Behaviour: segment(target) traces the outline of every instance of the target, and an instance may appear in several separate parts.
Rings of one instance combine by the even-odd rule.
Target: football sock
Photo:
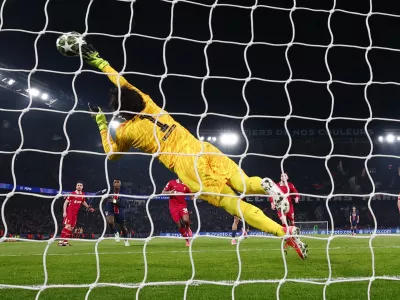
[[[180,226],[179,231],[183,237],[186,237],[187,236],[186,229],[182,227],[181,228]]]
[[[232,238],[235,238],[236,236],[237,230],[232,230]]]
[[[240,208],[245,220],[249,225],[258,229],[265,232],[271,233],[278,236],[285,236],[284,228],[274,221],[269,218],[258,208],[240,199]],[[229,186],[225,185],[220,194],[231,194],[232,196],[221,196],[223,198],[220,199],[219,206],[223,208],[228,212],[236,216],[240,215],[238,208],[238,199],[235,197],[231,197],[236,194],[234,194],[233,190]]]
[[[65,238],[64,239],[64,241],[62,242],[67,243],[68,241],[67,239],[71,237],[72,233],[72,231],[68,229],[64,228],[62,231],[61,237]]]
[[[66,236],[65,237],[66,232],[66,228],[64,227],[61,232],[61,238],[65,238]]]
[[[243,187],[243,179],[244,179],[246,186],[246,194],[265,194],[265,192],[261,185],[262,179],[262,178],[256,176],[252,177],[248,177],[244,172],[239,171],[233,175],[229,180],[229,185],[233,187],[233,189],[234,189],[239,192],[243,192],[244,188]]]
[[[246,186],[249,191],[248,193],[251,194],[266,194],[261,184],[262,180],[260,177],[250,177],[246,182]]]

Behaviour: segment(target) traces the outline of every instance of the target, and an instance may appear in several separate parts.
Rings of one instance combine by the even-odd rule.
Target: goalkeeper
[[[169,114],[154,103],[151,97],[132,85],[122,76],[110,66],[109,62],[100,57],[99,53],[82,40],[81,45],[82,58],[87,64],[104,72],[115,86],[110,92],[110,106],[114,111],[118,110],[123,111],[119,114],[127,120],[117,129],[115,142],[109,134],[106,118],[100,108],[90,109],[96,112],[95,119],[99,129],[105,153],[109,154],[108,158],[112,160],[120,158],[122,154],[117,152],[127,152],[132,147],[151,154],[157,153],[159,161],[172,171],[178,175],[179,179],[187,185],[193,193],[202,192],[201,198],[213,205],[224,209],[230,214],[240,217],[237,198],[234,189],[242,194],[245,189],[247,194],[267,194],[274,196],[276,208],[280,209],[284,195],[278,186],[269,178],[249,177],[239,168],[235,162],[226,156],[218,149],[210,143],[199,141],[185,128],[173,119]],[[293,226],[286,229],[266,216],[260,209],[240,199],[240,209],[246,222],[253,227],[265,232],[281,237],[286,233],[293,235],[299,232],[297,228]],[[307,255],[307,246],[297,238],[288,238],[288,242],[297,252],[303,260]],[[80,55],[79,51],[74,51],[76,56]]]

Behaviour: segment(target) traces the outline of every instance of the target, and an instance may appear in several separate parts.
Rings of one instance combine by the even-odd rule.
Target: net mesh
[[[328,221],[305,221],[303,222],[296,222],[296,226],[302,231],[309,231],[313,232],[324,231],[324,235],[328,233]]]
[[[104,229],[101,237],[94,241],[97,270],[96,280],[92,284],[78,285],[54,285],[48,283],[47,253],[55,238],[45,241],[36,241],[47,244],[43,256],[44,282],[40,287],[0,284],[0,288],[16,288],[37,290],[36,300],[40,298],[41,293],[46,289],[53,288],[84,287],[88,288],[86,299],[88,299],[93,289],[100,286],[114,286],[126,288],[137,288],[136,299],[140,298],[140,292],[146,286],[179,284],[185,286],[184,299],[188,299],[188,287],[194,284],[212,284],[232,286],[232,299],[235,299],[235,288],[242,284],[251,283],[278,283],[276,298],[280,300],[280,288],[286,282],[296,282],[323,285],[323,299],[326,299],[326,288],[333,283],[348,281],[368,281],[368,299],[370,299],[372,282],[377,279],[399,280],[395,277],[375,276],[374,250],[372,246],[373,240],[376,236],[377,222],[370,203],[375,193],[375,186],[372,193],[358,196],[368,197],[368,207],[374,222],[374,232],[368,236],[355,236],[359,239],[368,239],[372,260],[372,275],[366,278],[352,279],[332,279],[332,266],[330,256],[330,245],[334,238],[334,222],[329,203],[333,196],[350,196],[346,194],[334,194],[334,181],[328,167],[328,160],[333,157],[360,159],[365,161],[365,169],[368,170],[368,161],[375,157],[391,157],[383,155],[373,155],[373,143],[368,131],[369,123],[374,120],[393,121],[399,120],[386,118],[373,118],[367,91],[371,85],[400,85],[398,82],[382,81],[375,81],[369,57],[370,51],[374,49],[400,52],[395,48],[374,46],[371,35],[370,24],[371,17],[377,15],[398,18],[398,15],[377,12],[373,11],[372,0],[369,3],[369,12],[363,13],[336,8],[336,0],[330,9],[316,9],[298,6],[296,0],[290,8],[262,4],[256,0],[252,6],[228,4],[217,0],[210,4],[184,0],[166,1],[170,6],[171,21],[169,35],[165,38],[132,33],[132,25],[123,37],[124,66],[120,74],[133,74],[159,78],[164,108],[167,100],[163,90],[162,83],[168,76],[201,79],[201,92],[206,108],[202,114],[180,113],[189,116],[200,116],[196,132],[200,137],[200,125],[205,117],[212,115],[241,119],[241,130],[246,143],[246,149],[240,156],[240,165],[248,153],[249,142],[245,133],[244,122],[252,118],[270,118],[284,120],[284,125],[289,141],[287,150],[284,156],[256,154],[257,155],[281,160],[281,169],[284,173],[284,161],[290,157],[305,157],[323,160],[332,184],[331,192],[325,197],[331,225],[329,237],[307,237],[327,241],[326,252],[329,274],[325,281],[320,281],[288,278],[288,269],[285,257],[283,254],[284,276],[278,280],[241,280],[242,263],[239,243],[236,249],[238,261],[238,272],[235,282],[221,282],[196,280],[196,267],[191,246],[189,250],[192,273],[191,279],[185,281],[147,282],[148,266],[146,252],[148,244],[153,238],[154,226],[149,208],[150,201],[156,196],[155,192],[151,195],[146,207],[148,217],[151,224],[151,235],[145,239],[143,250],[145,271],[142,282],[131,285],[100,282],[101,272],[98,245],[105,238],[106,224],[104,213],[101,212],[104,222]],[[94,71],[83,70],[83,61],[77,71],[70,73],[74,75],[72,85],[75,98],[75,103],[72,109],[66,113],[58,110],[36,108],[32,106],[32,94],[29,99],[29,105],[23,110],[0,109],[4,111],[20,112],[18,123],[22,139],[17,151],[1,151],[2,154],[12,154],[12,174],[14,185],[13,190],[7,194],[1,208],[1,218],[5,228],[5,234],[1,241],[7,241],[7,220],[5,214],[5,206],[15,194],[31,195],[32,194],[16,190],[15,161],[21,152],[37,152],[61,155],[59,177],[59,192],[57,197],[35,194],[36,197],[52,198],[51,212],[55,225],[55,232],[59,232],[54,207],[56,200],[62,197],[62,170],[65,156],[70,152],[70,141],[66,127],[71,115],[77,112],[78,98],[75,88],[75,80],[81,73]],[[24,134],[21,123],[24,114],[33,110],[40,110],[65,115],[64,124],[64,131],[67,141],[67,148],[61,152],[56,152],[24,148]],[[286,116],[250,115],[250,107],[246,95],[246,88],[249,82],[255,80],[259,81],[284,84],[290,110]],[[164,73],[159,75],[136,72],[126,72],[125,67],[128,55],[125,45],[127,38],[137,36],[147,39],[155,39],[164,41],[163,51]],[[331,145],[329,155],[321,156],[289,153],[292,146],[292,139],[287,122],[292,119],[310,120],[324,123]],[[205,82],[210,79],[221,79],[235,81],[242,84],[242,94],[246,107],[246,112],[243,118],[208,112],[208,103],[204,88]],[[326,86],[332,102],[330,113],[327,118],[310,117],[293,114],[291,95],[287,86],[294,82],[303,82]],[[364,127],[371,147],[369,154],[364,156],[357,156],[333,154],[334,142],[329,129],[329,123],[335,120],[348,120],[365,122]],[[205,76],[170,73],[167,64],[167,44],[174,39],[203,44],[207,71]],[[248,50],[255,45],[263,45],[275,47],[286,47],[285,56],[290,75],[285,80],[273,80],[253,76],[248,59]],[[247,11],[250,16],[251,38],[249,42],[240,42],[214,39],[212,24],[215,8],[232,7]],[[369,72],[368,80],[363,82],[353,82],[334,79],[328,59],[330,51],[337,47],[365,50],[365,58]],[[285,43],[254,42],[254,12],[261,9],[268,9],[288,12],[292,29],[290,41]],[[201,7],[209,8],[209,39],[204,41],[192,39],[174,35],[174,9],[178,2]],[[243,56],[248,73],[247,77],[241,78],[211,75],[207,49],[215,43],[245,46]],[[325,49],[325,65],[329,76],[329,80],[317,80],[294,78],[289,53],[293,45],[321,48]],[[335,102],[335,96],[331,88],[332,83],[347,85],[355,85],[364,87],[364,98],[370,114],[367,118],[333,117]],[[329,15],[327,24],[331,41],[326,45],[321,45],[295,41],[296,27],[293,14],[300,11],[309,11]],[[333,14],[338,12],[363,17],[368,34],[369,46],[360,46],[334,43],[331,21]],[[49,16],[47,8],[51,0],[47,0],[44,7],[45,23],[41,31],[29,31],[16,28],[10,29],[3,28],[4,12],[5,7],[10,0],[2,1],[0,12],[0,32],[23,32],[36,35],[34,43],[35,65],[30,70],[2,68],[0,70],[12,72],[27,72],[29,89],[32,75],[38,71],[62,74],[67,73],[48,69],[39,69],[38,44],[41,37],[46,33],[63,34],[62,32],[48,30]],[[89,32],[88,21],[93,0],[87,6],[85,22],[86,26],[85,35],[100,35],[112,37],[119,37],[111,34]],[[129,3],[131,23],[134,17],[134,1],[120,0]],[[197,234],[201,228],[200,215],[195,201],[194,202],[198,223]],[[154,186],[151,167],[159,152],[152,156],[149,172]],[[95,155],[100,155],[95,152],[77,150],[73,152]],[[323,198],[319,195],[300,194],[304,196]],[[108,180],[107,156],[105,162],[106,176]],[[373,182],[371,175],[367,172],[369,179]],[[91,240],[82,240],[86,242],[94,242]],[[193,239],[199,238],[196,233]]]

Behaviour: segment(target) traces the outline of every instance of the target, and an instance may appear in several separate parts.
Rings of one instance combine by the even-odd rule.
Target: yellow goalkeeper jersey
[[[110,80],[117,86],[125,87],[137,91],[142,97],[145,103],[145,109],[131,119],[121,124],[116,131],[116,138],[115,142],[105,129],[101,131],[102,144],[106,153],[112,152],[126,152],[132,147],[147,153],[152,153],[161,152],[159,159],[166,167],[171,168],[174,166],[178,153],[186,153],[197,154],[198,145],[200,142],[185,128],[177,122],[164,110],[154,103],[150,96],[144,93],[134,86],[129,83],[123,76],[119,76],[117,72],[110,66],[106,66],[102,71],[107,74]],[[116,159],[123,155],[118,153],[109,155],[109,159]]]

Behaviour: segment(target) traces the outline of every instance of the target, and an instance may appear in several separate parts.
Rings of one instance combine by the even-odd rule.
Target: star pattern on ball
[[[60,47],[63,48],[65,52],[66,53],[70,52],[74,52],[72,48],[73,45],[71,45],[67,43],[66,43],[62,46]]]
[[[76,36],[75,44],[77,44],[81,46],[85,44],[86,44],[86,43],[82,36],[78,36],[77,38]]]

